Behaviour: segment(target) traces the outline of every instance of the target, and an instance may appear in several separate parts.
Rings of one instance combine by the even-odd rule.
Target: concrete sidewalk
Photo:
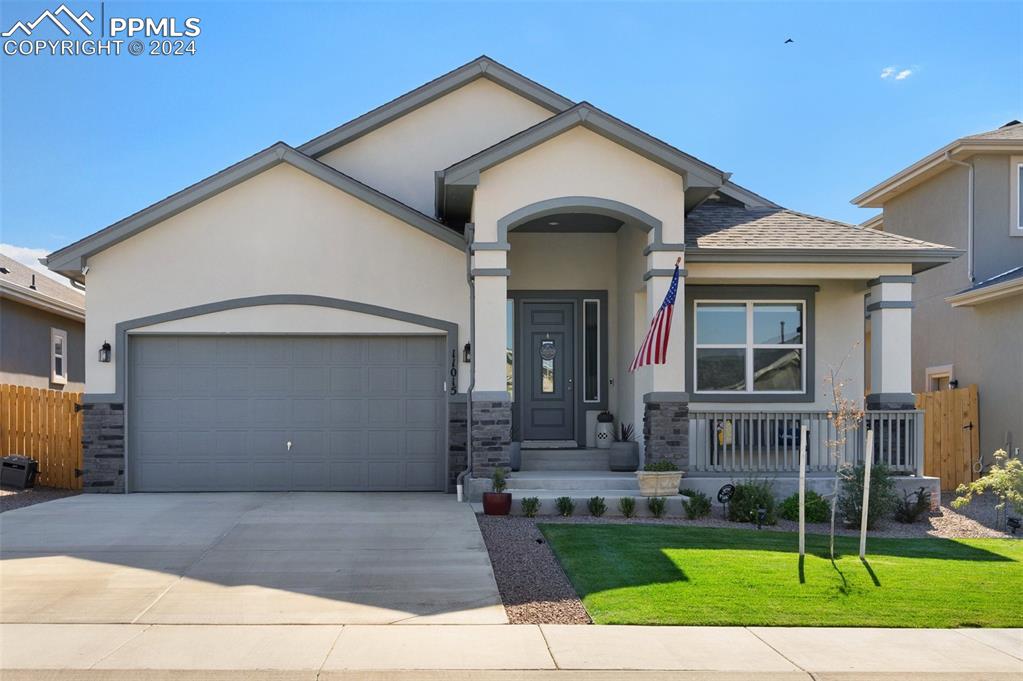
[[[692,679],[790,681],[837,679],[957,679],[1023,679],[1023,629],[978,630],[712,627],[654,627],[535,625],[180,625],[0,624],[0,668],[5,681],[24,679],[271,679],[275,681],[344,679],[501,680],[554,677],[570,679]]]

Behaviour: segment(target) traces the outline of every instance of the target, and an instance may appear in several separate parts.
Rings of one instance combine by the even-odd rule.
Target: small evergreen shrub
[[[570,497],[563,496],[556,499],[556,507],[560,515],[564,517],[567,517],[572,515],[576,506]]]
[[[692,520],[701,518],[710,514],[712,509],[712,503],[710,498],[701,492],[689,489],[685,489],[681,491],[682,496],[688,497],[688,501],[683,500],[682,505],[687,518]]]
[[[503,468],[496,468],[493,472],[491,477],[492,485],[492,491],[496,493],[501,493],[505,491],[507,484],[506,480],[507,474]]]
[[[735,490],[728,506],[728,517],[731,522],[742,522],[757,523],[758,509],[762,508],[766,510],[765,524],[773,525],[777,523],[776,505],[771,483],[767,480],[752,479],[735,485]]]
[[[595,496],[588,500],[587,506],[591,515],[595,517],[601,517],[607,510],[607,506],[603,497]]]
[[[650,497],[648,500],[648,509],[655,518],[661,518],[665,514],[667,503],[667,499],[664,497]]]
[[[862,463],[855,466],[844,466],[840,472],[840,491],[837,507],[837,516],[848,526],[857,526],[861,523],[865,468]],[[880,464],[872,466],[869,505],[867,512],[867,529],[873,529],[878,521],[892,512],[898,500],[894,490],[894,483],[887,465]]]
[[[618,508],[624,518],[632,518],[635,514],[635,499],[632,497],[622,497],[619,501]]]
[[[830,518],[830,504],[824,497],[812,490],[805,490],[805,521],[814,523],[827,522]],[[799,496],[797,492],[784,499],[779,506],[778,515],[785,520],[797,522],[799,518]]]
[[[920,517],[929,513],[931,504],[931,496],[930,491],[921,486],[915,493],[903,492],[903,500],[895,500],[894,517],[899,522],[907,524],[915,523]]]
[[[523,515],[526,517],[532,518],[536,516],[540,507],[540,500],[536,497],[527,497],[520,500]]]
[[[671,472],[678,471],[677,465],[673,462],[669,460],[661,460],[659,461],[645,464],[644,471],[649,472]]]

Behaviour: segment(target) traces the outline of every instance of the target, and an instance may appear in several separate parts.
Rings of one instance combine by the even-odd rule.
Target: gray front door
[[[130,386],[128,406],[128,484],[131,491],[394,490],[443,490],[445,486],[445,450],[444,339],[433,336],[139,336],[130,339]]]
[[[575,440],[575,421],[574,304],[570,302],[546,302],[524,301],[522,305],[522,317],[520,341],[523,385],[522,408],[522,439],[527,440]]]

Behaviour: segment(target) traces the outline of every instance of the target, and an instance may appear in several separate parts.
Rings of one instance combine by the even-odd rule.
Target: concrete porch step
[[[521,471],[609,471],[609,450],[594,449],[523,449]]]
[[[564,492],[579,490],[624,490],[639,491],[638,482],[634,473],[617,473],[606,471],[544,470],[524,471],[509,474],[507,481],[507,491],[528,490],[546,490]]]

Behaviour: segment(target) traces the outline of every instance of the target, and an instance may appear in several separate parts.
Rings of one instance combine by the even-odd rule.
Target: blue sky
[[[734,180],[788,207],[856,223],[874,212],[850,206],[849,198],[956,137],[993,128],[1023,115],[1023,4],[823,3],[668,4],[242,3],[175,2],[106,2],[106,16],[200,17],[202,29],[195,56],[0,56],[2,196],[0,242],[48,252],[87,235],[279,140],[297,145],[484,53],[572,99],[588,101],[733,175]],[[60,3],[3,2],[0,15],[3,30]],[[100,14],[100,2],[67,2],[72,9]]]

